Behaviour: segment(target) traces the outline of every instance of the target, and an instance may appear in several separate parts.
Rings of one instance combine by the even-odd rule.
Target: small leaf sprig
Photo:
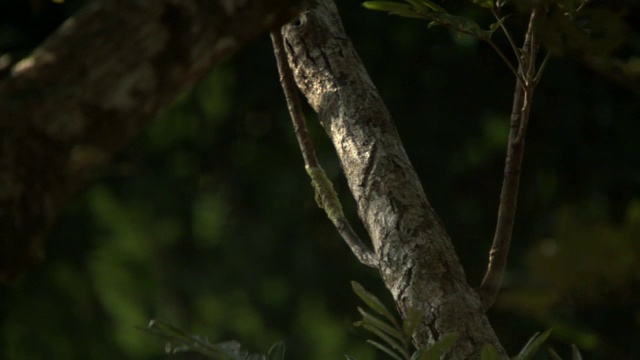
[[[367,340],[367,342],[390,357],[395,360],[438,360],[454,346],[459,336],[455,333],[446,334],[427,349],[417,349],[412,352],[412,338],[415,332],[423,318],[422,312],[416,309],[409,309],[407,318],[402,322],[374,295],[368,291],[359,283],[352,281],[352,288],[355,293],[367,306],[370,312],[359,307],[358,310],[362,317],[360,321],[356,322],[354,326],[361,327],[378,337],[381,341]],[[531,360],[550,336],[552,328],[542,333],[535,333],[516,356],[511,357],[512,360]],[[493,344],[485,344],[482,349],[480,360],[504,360]],[[576,346],[572,346],[572,355],[571,360],[582,360],[582,356]],[[552,348],[547,349],[554,360],[563,360]],[[354,357],[345,355],[347,360],[358,360]]]
[[[417,349],[413,352],[412,338],[415,332],[423,318],[423,313],[417,309],[409,309],[405,321],[399,321],[393,313],[385,307],[383,303],[374,295],[366,290],[358,283],[353,280],[352,285],[353,290],[375,315],[359,307],[358,310],[362,317],[360,321],[356,322],[355,326],[361,327],[378,337],[381,341],[367,340],[369,344],[390,356],[393,360],[438,360],[452,348],[458,337],[455,333],[446,334],[427,349]],[[356,359],[347,355],[348,360]]]
[[[484,30],[475,22],[465,17],[452,15],[443,8],[432,1],[426,0],[404,0],[404,2],[390,1],[366,1],[361,5],[367,9],[387,12],[391,14],[405,17],[423,19],[430,21],[428,27],[438,26],[443,26],[460,33],[470,35],[484,40],[489,39],[497,27],[493,27],[489,30]],[[484,7],[493,6],[492,0],[474,0],[474,3]]]
[[[503,17],[499,17],[496,9],[500,7],[501,2],[494,2],[494,0],[470,0],[475,4],[486,9],[490,9],[492,13],[496,18],[496,22],[491,24],[488,30],[485,30],[474,21],[466,17],[453,15],[448,12],[442,7],[429,0],[403,0],[403,2],[382,0],[374,0],[372,1],[366,1],[361,5],[367,9],[387,12],[394,15],[411,18],[423,19],[429,21],[428,28],[436,26],[443,26],[459,34],[469,35],[487,43],[492,47],[518,79],[523,80],[515,67],[509,59],[499,47],[493,42],[492,37],[493,33],[499,29],[503,30],[515,51],[515,47],[510,35],[503,24],[508,16]]]
[[[197,352],[211,359],[222,360],[283,360],[285,353],[285,346],[283,342],[279,342],[273,345],[266,356],[259,354],[251,354],[247,351],[241,348],[241,344],[236,341],[228,341],[217,343],[211,343],[206,337],[190,334],[168,323],[158,320],[151,320],[148,325],[144,330],[152,334],[169,339],[165,346],[165,351],[169,354],[174,354],[184,352]]]

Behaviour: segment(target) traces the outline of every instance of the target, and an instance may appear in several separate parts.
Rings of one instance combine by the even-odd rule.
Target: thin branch
[[[484,39],[496,52],[503,60],[512,72],[519,82],[526,84],[526,81],[502,51],[491,39]],[[520,59],[518,54],[516,51],[516,56],[518,56],[518,62],[520,65]]]
[[[313,168],[319,167],[319,163],[306,125],[306,121],[299,98],[296,93],[297,89],[293,76],[287,62],[283,47],[282,37],[278,29],[271,32],[271,37],[277,62],[278,69],[280,76],[280,81],[286,100],[292,121],[296,138],[303,156],[304,160],[306,166]]]
[[[327,177],[316,156],[312,141],[309,135],[304,115],[291,69],[286,58],[282,36],[279,29],[271,32],[271,36],[280,76],[280,80],[285,96],[297,139],[304,159],[306,169],[312,181],[316,194],[316,200],[319,206],[323,208],[343,239],[348,245],[356,257],[363,264],[377,269],[378,263],[378,258],[374,251],[368,248],[357,235],[344,215],[340,202],[331,182]]]
[[[65,205],[100,174],[113,157],[136,138],[145,126],[215,65],[267,30],[280,25],[291,18],[296,8],[293,0],[225,1],[231,11],[221,11],[203,1],[180,1],[159,0],[145,2],[123,1],[90,1],[27,57],[0,76],[0,213],[0,283],[6,283],[43,260],[47,234]]]
[[[504,24],[501,20],[498,13],[497,13],[495,8],[492,8],[491,11],[493,15],[498,22],[510,45],[514,53],[518,60],[518,63],[520,63],[520,53],[510,33]]]
[[[575,12],[578,12],[582,10],[585,5],[587,5],[588,2],[589,4],[589,0],[585,0],[578,6],[580,7],[576,8]]]
[[[516,85],[512,110],[509,138],[496,228],[492,245],[489,255],[489,264],[484,278],[478,291],[484,310],[488,310],[494,303],[502,283],[507,261],[517,205],[521,168],[524,152],[526,130],[530,114],[532,94],[536,84],[533,80],[535,72],[536,55],[540,44],[535,40],[534,29],[534,23],[537,19],[538,13],[534,7],[531,14],[528,28],[522,50],[522,56],[518,72],[519,76]]]
[[[537,11],[534,7],[531,14],[529,25],[525,38],[525,42],[523,48],[525,52],[523,56],[528,58],[526,62],[528,66],[527,67],[527,72],[525,76],[527,80],[532,81],[535,76],[536,70],[536,66],[537,54],[539,46],[534,29]],[[533,86],[529,81],[526,86]]]
[[[538,69],[537,73],[533,80],[533,84],[537,85],[538,84],[545,69],[551,56],[551,52],[547,52],[539,68]]]

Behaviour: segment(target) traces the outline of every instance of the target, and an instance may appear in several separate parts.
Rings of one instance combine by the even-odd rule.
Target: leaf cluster
[[[367,306],[370,312],[358,307],[362,319],[354,324],[363,328],[376,336],[379,340],[366,340],[370,344],[395,360],[438,360],[452,349],[458,338],[456,333],[446,334],[427,349],[413,349],[411,340],[423,318],[422,312],[417,309],[409,309],[406,319],[401,321],[374,295],[366,290],[359,283],[352,281],[352,287],[354,292]],[[190,334],[168,323],[157,320],[151,320],[145,331],[170,340],[166,343],[165,350],[169,355],[184,352],[197,352],[209,358],[219,360],[284,360],[285,346],[283,342],[278,342],[271,347],[267,355],[251,354],[242,348],[238,341],[229,341],[217,343],[212,343],[205,337]],[[546,341],[551,333],[550,329],[541,334],[537,333],[533,335],[518,354],[510,359],[517,360],[530,360]],[[492,344],[486,344],[481,350],[481,360],[502,360],[500,354]],[[572,345],[572,360],[583,360],[579,351],[575,345]],[[554,360],[563,360],[553,349],[548,349]],[[354,357],[345,355],[346,360],[358,360]]]
[[[457,341],[458,335],[454,333],[446,334],[427,349],[418,349],[411,353],[411,339],[423,317],[423,313],[416,309],[409,309],[407,317],[402,323],[396,317],[377,297],[366,290],[359,283],[352,281],[353,290],[375,315],[358,307],[362,319],[354,324],[363,328],[378,337],[382,341],[367,340],[368,343],[385,353],[395,360],[438,360],[450,350]],[[542,333],[535,333],[528,341],[519,353],[510,359],[514,360],[531,360],[551,334],[552,328]],[[493,344],[485,344],[481,352],[481,360],[502,360],[501,356]],[[582,356],[576,346],[572,345],[572,360],[582,360]],[[554,360],[563,360],[551,347],[549,351]],[[356,358],[346,355],[346,360],[356,360]]]
[[[390,1],[367,1],[362,4],[367,9],[387,12],[394,15],[411,18],[425,19],[429,21],[428,27],[439,26],[443,26],[459,34],[469,35],[488,42],[493,32],[500,26],[494,23],[489,30],[484,30],[474,21],[465,17],[453,15],[449,13],[442,7],[429,0],[404,0],[404,2]],[[482,7],[489,8],[493,8],[494,5],[492,0],[473,0],[474,3]]]
[[[454,346],[458,336],[454,333],[446,334],[440,339],[427,349],[418,349],[412,351],[413,347],[411,341],[415,332],[423,318],[423,313],[418,309],[409,309],[405,320],[401,321],[389,310],[385,306],[377,297],[366,290],[358,282],[352,281],[353,290],[375,315],[361,308],[357,308],[363,319],[354,324],[363,328],[378,337],[381,341],[371,340],[366,341],[395,360],[438,360]],[[355,360],[355,357],[345,356],[350,360]]]
[[[219,360],[284,360],[285,346],[283,342],[279,342],[273,345],[266,356],[259,354],[251,354],[247,351],[241,348],[241,344],[236,341],[229,341],[218,343],[211,343],[207,338],[197,335],[190,334],[168,323],[157,320],[151,320],[145,330],[153,334],[169,339],[165,347],[165,351],[170,354],[174,354],[182,352],[197,352],[209,358]]]

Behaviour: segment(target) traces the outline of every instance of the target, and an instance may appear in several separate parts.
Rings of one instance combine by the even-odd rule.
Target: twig
[[[488,310],[494,303],[500,288],[506,266],[516,210],[521,168],[524,152],[526,130],[532,103],[531,102],[533,91],[537,83],[533,80],[536,75],[536,56],[539,46],[534,33],[534,24],[538,17],[538,13],[534,7],[531,14],[528,28],[522,50],[522,55],[518,69],[519,78],[517,78],[511,117],[510,131],[497,222],[493,241],[489,256],[489,262],[486,273],[478,291],[484,310]]]
[[[589,2],[589,0],[585,0],[577,7],[579,8],[576,8],[575,12],[578,12],[582,10],[585,5]]]
[[[520,63],[520,55],[519,50],[516,45],[510,33],[501,20],[498,13],[497,13],[495,8],[492,8],[491,11],[493,15],[498,22],[510,45],[514,53],[518,60],[518,63]]]
[[[513,65],[511,62],[497,45],[489,38],[490,39],[484,39],[496,52],[503,60],[518,80],[520,82],[524,84],[525,80],[520,73]],[[520,57],[517,51],[516,49],[516,55],[518,58],[518,62],[520,65]]]
[[[540,80],[541,77],[545,70],[549,60],[551,56],[551,52],[547,52],[539,68],[538,69],[537,73],[533,80],[533,84],[537,84]]]
[[[538,43],[534,29],[536,18],[537,11],[534,7],[531,14],[529,25],[525,38],[523,48],[525,52],[524,55],[529,57],[526,62],[528,66],[527,67],[527,71],[525,75],[526,80],[529,81],[526,85],[528,86],[532,86],[531,81],[535,76],[536,68],[536,64],[537,54],[539,47]]]
[[[287,61],[280,29],[271,31],[271,37],[280,76],[280,80],[293,124],[295,134],[303,156],[307,172],[311,178],[315,192],[318,205],[323,208],[341,236],[361,263],[368,266],[378,268],[378,258],[374,251],[368,248],[354,231],[344,214],[338,197],[331,182],[327,177],[316,156],[314,148],[306,126],[306,120],[301,106],[292,72]]]

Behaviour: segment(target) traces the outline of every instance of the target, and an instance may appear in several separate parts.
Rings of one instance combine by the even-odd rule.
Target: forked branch
[[[303,156],[306,170],[311,178],[315,193],[316,202],[327,214],[341,236],[361,263],[371,267],[377,268],[378,264],[377,255],[365,245],[353,229],[343,213],[341,204],[331,182],[326,175],[316,156],[312,141],[309,135],[304,114],[302,109],[293,75],[287,61],[280,29],[270,32],[280,76],[280,80],[293,124],[295,134]]]
[[[513,229],[518,197],[521,168],[524,152],[525,138],[532,102],[531,103],[533,92],[548,61],[548,55],[544,60],[539,70],[536,70],[536,59],[540,45],[535,36],[534,27],[540,16],[539,11],[534,8],[531,14],[528,28],[522,48],[515,51],[519,59],[518,75],[514,95],[507,152],[496,228],[491,249],[489,255],[489,262],[487,270],[478,292],[480,296],[484,310],[488,310],[494,303],[501,286],[506,266]]]

